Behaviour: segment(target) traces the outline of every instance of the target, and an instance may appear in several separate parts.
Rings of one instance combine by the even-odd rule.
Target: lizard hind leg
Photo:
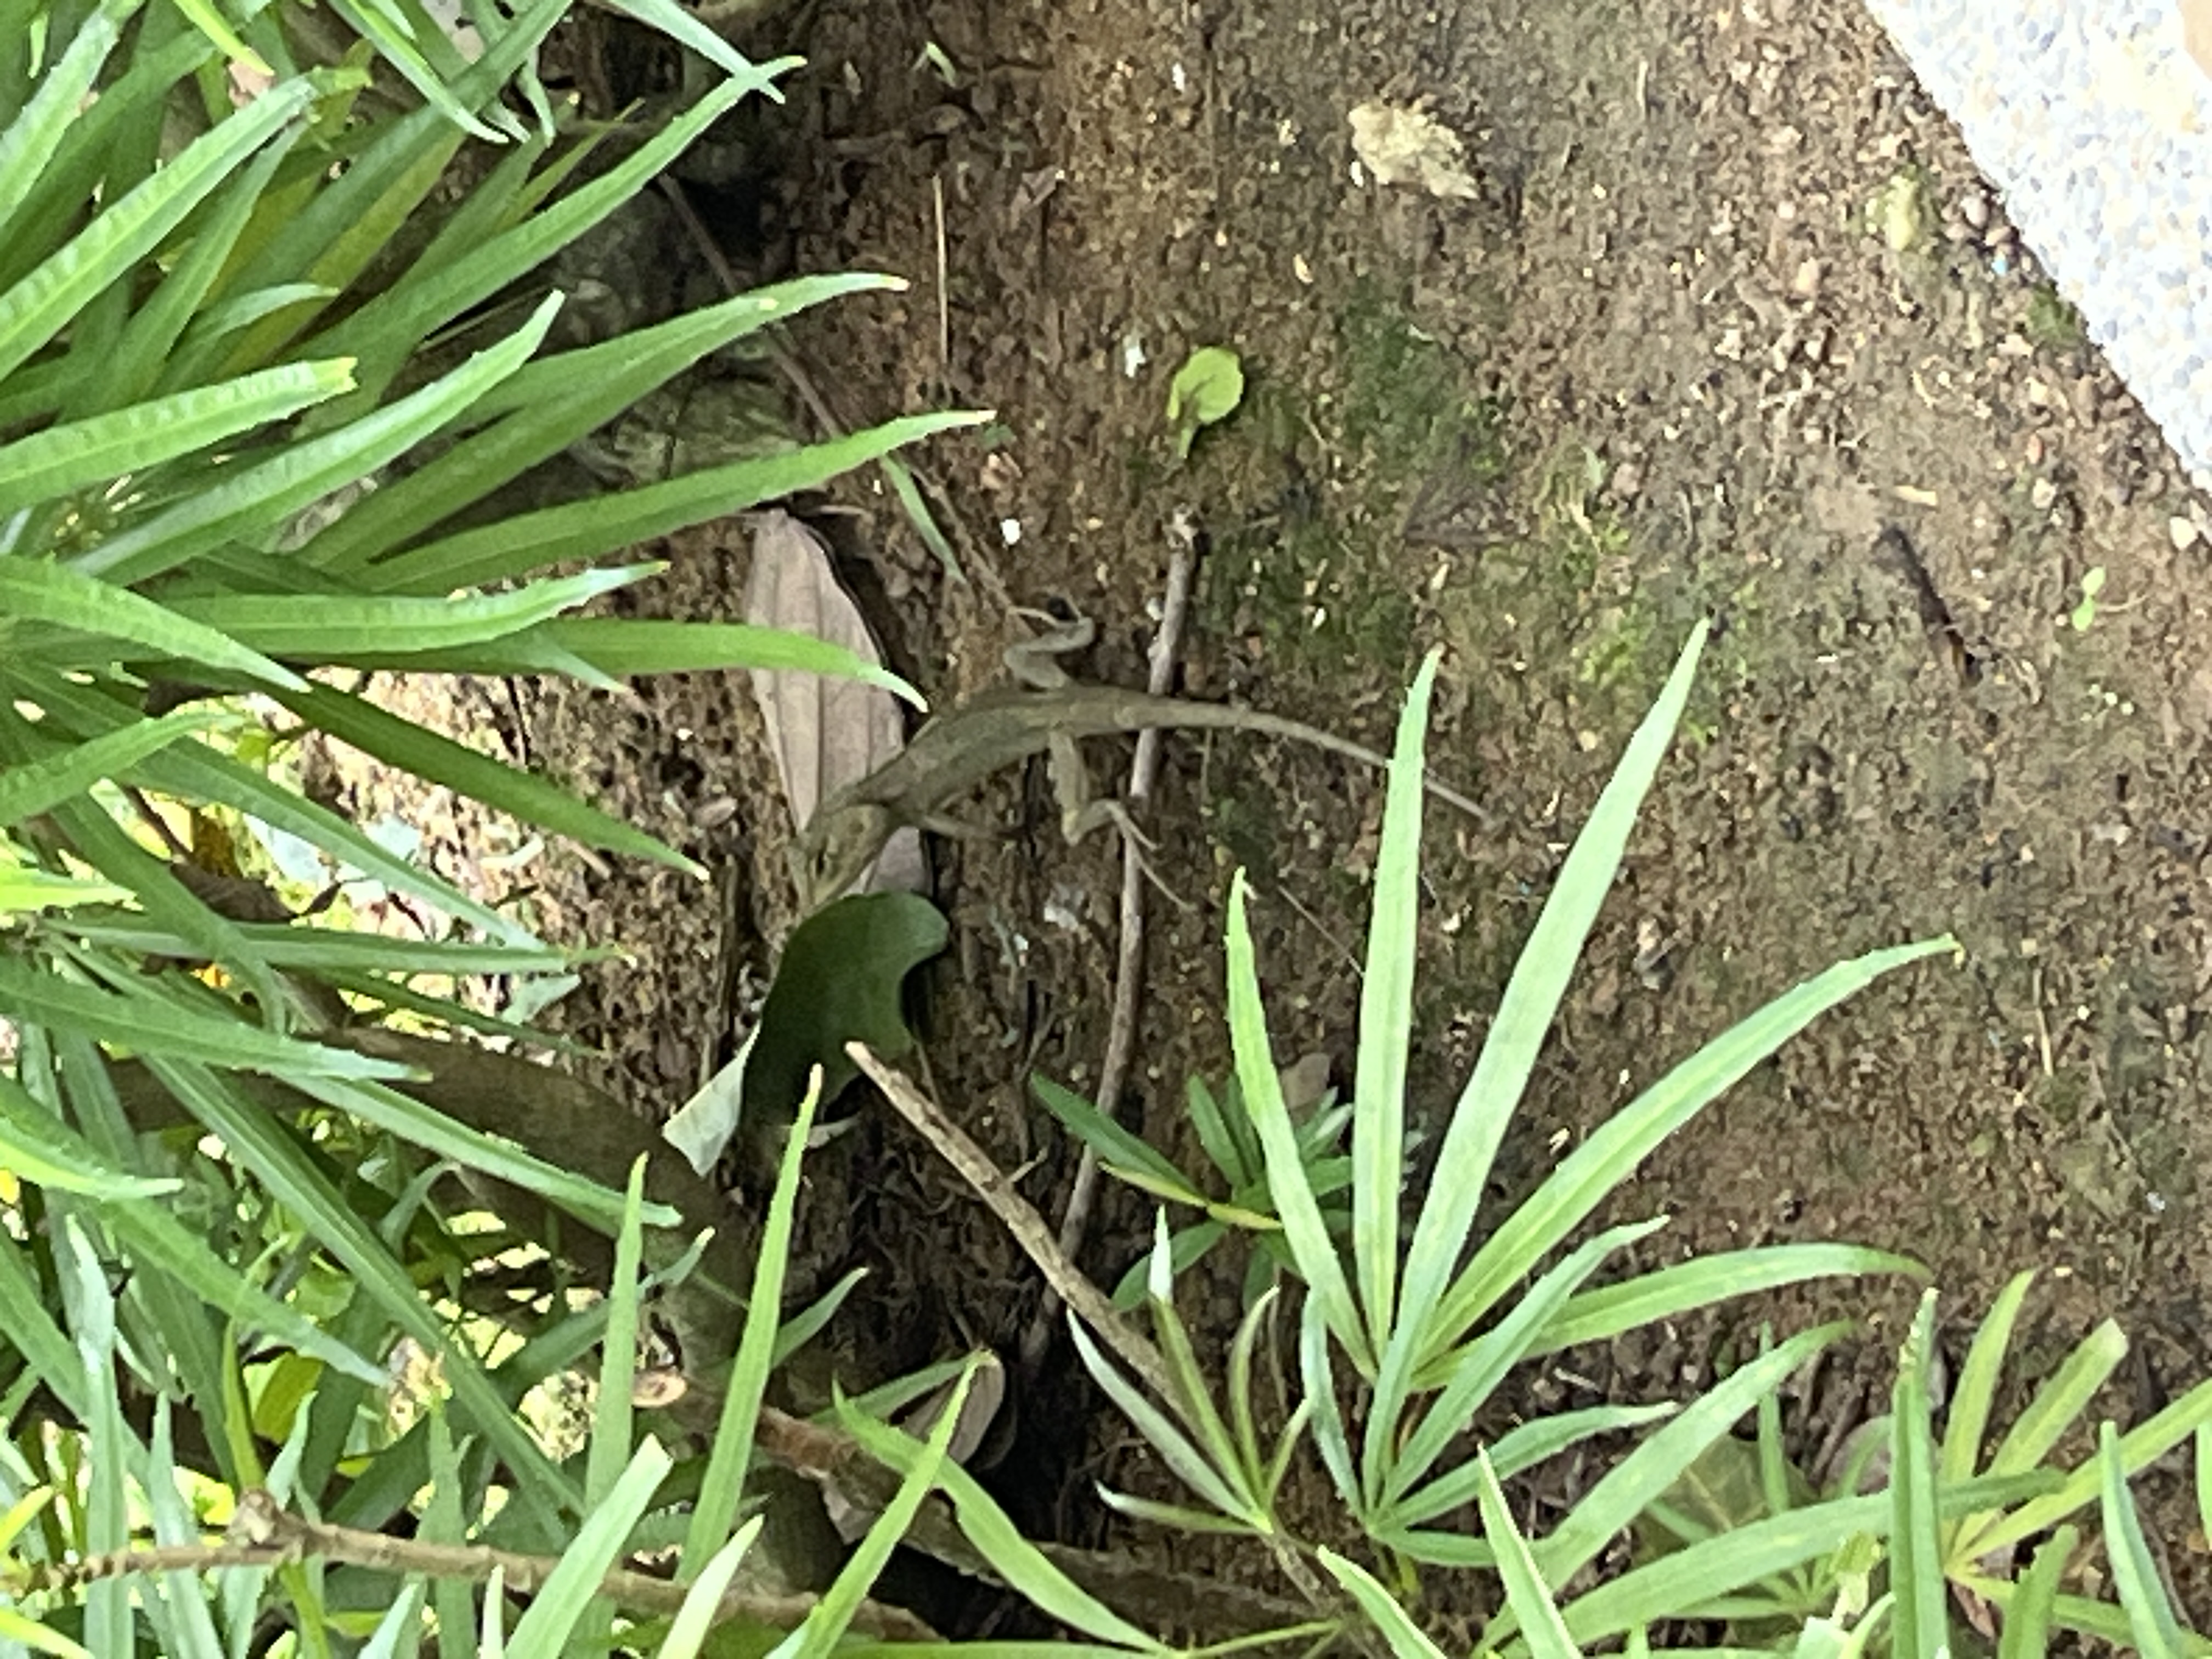
[[[1178,909],[1188,912],[1194,908],[1194,902],[1168,884],[1148,854],[1158,850],[1158,842],[1144,831],[1119,801],[1103,799],[1088,801],[1082,807],[1063,816],[1062,826],[1065,837],[1071,845],[1109,823],[1120,832],[1127,854],[1158,892]]]

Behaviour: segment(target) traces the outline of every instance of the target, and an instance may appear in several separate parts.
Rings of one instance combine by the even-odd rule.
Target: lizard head
[[[856,889],[866,880],[896,824],[890,811],[882,805],[866,802],[846,805],[826,811],[808,824],[794,848],[795,873],[804,912],[811,914]]]

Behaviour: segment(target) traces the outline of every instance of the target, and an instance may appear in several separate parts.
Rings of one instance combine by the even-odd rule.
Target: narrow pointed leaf
[[[1808,1243],[1756,1247],[1697,1258],[1632,1279],[1578,1292],[1562,1307],[1530,1351],[1532,1358],[1600,1340],[1705,1307],[1820,1277],[1898,1274],[1924,1279],[1926,1270],[1911,1258],[1855,1245]],[[1434,1372],[1424,1372],[1424,1382],[1434,1380]]]
[[[197,388],[51,428],[0,447],[0,514],[52,500],[181,457],[287,416],[347,389],[351,385],[349,363],[339,362],[287,363],[219,386]]]
[[[1440,653],[1432,649],[1425,659],[1401,714],[1389,772],[1367,951],[1362,981],[1353,1107],[1352,1252],[1371,1351],[1381,1354],[1394,1328],[1399,1252],[1399,1212],[1405,1176],[1405,1092],[1407,1069],[1413,1047],[1412,1013],[1417,952],[1425,738],[1429,704]]]
[[[192,143],[155,175],[94,216],[76,237],[0,297],[0,380],[9,375],[56,337],[88,301],[131,273],[201,200],[310,102],[314,88],[303,78],[273,86]]]
[[[1520,1635],[1533,1659],[1580,1659],[1580,1655],[1525,1540],[1513,1519],[1502,1489],[1485,1453],[1477,1452],[1478,1499],[1485,1534],[1492,1541],[1510,1607],[1520,1627]]]
[[[1895,1650],[1900,1659],[1948,1659],[1948,1589],[1938,1532],[1936,1474],[1928,1384],[1936,1291],[1923,1291],[1901,1359],[1892,1400],[1890,1496],[1892,1507],[1889,1538],[1892,1589],[1896,1598],[1891,1625]]]
[[[1690,1055],[1593,1133],[1484,1243],[1433,1316],[1431,1346],[1443,1346],[1467,1328],[1633,1172],[1645,1157],[1714,1099],[1815,1018],[1888,972],[1928,956],[1957,949],[1947,937],[1879,951],[1832,967],[1763,1007]]]
[[[1269,1183],[1288,1250],[1330,1330],[1362,1370],[1372,1370],[1372,1352],[1340,1258],[1323,1222],[1297,1149],[1269,1041],[1247,915],[1247,887],[1241,871],[1231,884],[1227,936],[1229,1019],[1237,1072],[1244,1104],[1261,1142]]]
[[[40,622],[136,647],[162,659],[238,673],[273,686],[298,687],[305,684],[298,676],[255,648],[234,640],[222,629],[64,565],[31,560],[0,560],[0,616],[13,621]]]
[[[1390,1370],[1409,1377],[1415,1360],[1450,1346],[1439,1314],[1496,1155],[1589,932],[1617,870],[1638,808],[1654,779],[1686,700],[1709,627],[1698,623],[1657,702],[1642,722],[1564,865],[1501,999],[1496,1018],[1446,1130],[1404,1267],[1401,1316],[1390,1346],[1409,1352]]]

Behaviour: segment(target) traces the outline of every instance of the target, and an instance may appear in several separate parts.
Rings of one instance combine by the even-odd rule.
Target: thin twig
[[[152,1572],[199,1572],[220,1568],[284,1565],[313,1557],[395,1575],[415,1574],[484,1583],[498,1570],[507,1590],[530,1594],[540,1589],[559,1564],[558,1559],[474,1546],[441,1545],[308,1520],[282,1510],[267,1492],[256,1488],[244,1493],[224,1545],[144,1547],[112,1552],[71,1562],[34,1565],[21,1576],[18,1589],[75,1589],[97,1579]],[[607,1571],[599,1581],[599,1592],[620,1606],[643,1612],[672,1615],[683,1607],[691,1587],[619,1567]],[[719,1619],[755,1620],[780,1628],[794,1628],[809,1616],[819,1600],[812,1595],[767,1595],[732,1589],[718,1602]],[[937,1638],[926,1623],[903,1609],[864,1601],[854,1614],[853,1627],[885,1639],[933,1641]]]
[[[1114,1003],[1095,1100],[1097,1109],[1110,1120],[1115,1119],[1134,1045],[1142,979],[1146,872],[1141,849],[1125,839]],[[1177,510],[1167,528],[1170,556],[1160,620],[1150,652],[1147,690],[1155,696],[1170,693],[1194,574],[1198,535],[1188,511]],[[1071,1261],[1081,1247],[1095,1202],[1099,1173],[1095,1147],[1085,1143],[1057,1237],[1058,1249]],[[1163,733],[1155,727],[1139,733],[1127,790],[1129,801],[1139,805],[1150,799],[1158,772]],[[1024,1334],[1018,1354],[1024,1369],[1033,1370],[1045,1352],[1060,1304],[1049,1290]]]
[[[1043,1274],[1050,1286],[1120,1359],[1162,1399],[1173,1399],[1164,1361],[1155,1346],[1130,1328],[1103,1293],[1060,1252],[1043,1217],[1020,1194],[983,1150],[902,1073],[884,1064],[865,1042],[848,1043],[848,1054],[884,1094],[896,1111],[965,1178],[1016,1243]]]
[[[938,339],[941,384],[949,388],[951,382],[950,361],[950,314],[948,276],[949,265],[944,188],[941,174],[933,173],[931,179],[934,218],[935,241],[934,245],[938,322]]]
[[[840,418],[793,352],[770,331],[757,337],[770,363],[800,399],[826,438],[835,441],[850,436],[853,429]],[[734,295],[744,291],[736,271],[677,179],[664,174],[658,182],[673,207],[678,221],[726,292]],[[950,534],[961,535],[969,563],[975,566],[987,598],[1002,609],[1012,609],[1012,599],[996,568],[956,518],[947,515],[951,532],[936,531],[945,545],[948,574],[957,585],[965,586],[969,580],[961,562],[950,552]],[[945,493],[919,466],[889,455],[878,458],[877,465],[890,483],[893,469],[903,465],[918,490],[926,485],[943,501]],[[927,542],[930,531],[917,522],[916,529]]]

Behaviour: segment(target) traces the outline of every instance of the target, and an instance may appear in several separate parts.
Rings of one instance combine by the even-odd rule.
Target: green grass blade
[[[754,1267],[753,1279],[714,1445],[684,1544],[684,1562],[694,1571],[732,1535],[762,1402],[773,1364],[784,1279],[787,1268],[804,1155],[820,1099],[822,1071],[815,1066],[787,1138]],[[947,1409],[948,1424],[957,1411]]]
[[[578,799],[554,784],[490,758],[466,746],[387,713],[364,699],[319,686],[302,693],[279,693],[278,702],[301,719],[376,758],[507,812],[519,820],[592,846],[658,862],[703,877],[696,865],[657,839]]]
[[[1500,1000],[1496,1018],[1447,1128],[1404,1267],[1401,1318],[1390,1346],[1409,1350],[1397,1369],[1410,1376],[1415,1357],[1433,1354],[1451,1345],[1438,1317],[1498,1146],[1519,1100],[1585,939],[1616,872],[1641,802],[1654,779],[1685,704],[1710,625],[1698,623],[1657,702],[1642,722],[1566,860]]]
[[[143,401],[161,386],[165,373],[176,367],[198,331],[215,327],[227,315],[237,315],[241,326],[249,320],[247,295],[209,306],[209,297],[229,265],[239,241],[277,172],[284,164],[301,129],[295,127],[278,136],[218,191],[194,219],[190,246],[145,303],[137,308],[114,338],[110,366],[95,387],[72,386],[74,411],[121,408]],[[172,392],[205,383],[207,376],[179,377],[169,383]],[[287,287],[321,295],[313,285],[293,284]]]
[[[669,1628],[665,1639],[655,1652],[654,1659],[696,1659],[722,1619],[720,1603],[742,1562],[762,1531],[765,1517],[757,1516],[744,1522],[698,1575]]]
[[[2131,1651],[2133,1633],[2125,1611],[2115,1604],[2061,1593],[2051,1598],[2049,1624],[2053,1628],[2089,1637],[2120,1652]],[[1971,1572],[1954,1575],[1954,1581],[1961,1589],[1979,1596],[2008,1617],[2019,1601],[2022,1585],[2016,1580],[1992,1578],[1985,1574]],[[2062,1644],[2066,1652],[2075,1651],[2074,1644]]]
[[[2012,1600],[2004,1607],[1996,1659],[2043,1659],[2048,1650],[2053,1613],[2062,1578],[2080,1543],[2080,1531],[2071,1525],[2061,1527],[2036,1552],[2026,1574],[2018,1581]]]
[[[290,444],[270,458],[239,466],[232,475],[103,541],[72,562],[75,569],[120,584],[136,584],[234,542],[252,544],[276,531],[292,515],[373,473],[465,411],[481,393],[514,373],[538,346],[559,305],[556,295],[540,305],[518,330],[423,387],[329,434]],[[444,594],[475,585],[459,574],[434,592]],[[342,401],[320,405],[325,411],[343,406]]]
[[[350,970],[364,977],[378,971],[403,975],[447,975],[556,973],[580,962],[613,960],[620,953],[606,947],[570,953],[548,947],[528,950],[503,945],[417,939],[281,923],[235,923],[260,957],[275,968],[323,973]],[[57,933],[135,954],[172,957],[187,953],[190,944],[175,935],[147,927],[125,913],[120,919],[80,916],[56,921]]]
[[[1148,1178],[1152,1190],[1186,1204],[1204,1205],[1204,1191],[1146,1142],[1097,1110],[1092,1103],[1042,1073],[1030,1074],[1031,1093],[1063,1126],[1096,1152],[1102,1163],[1117,1166],[1130,1177],[1140,1173]]]
[[[973,1372],[963,1377],[896,1492],[805,1620],[773,1650],[769,1659],[826,1659],[836,1649],[862,1599],[913,1522],[915,1516],[949,1462],[945,1452],[959,1425]]]
[[[341,1050],[274,1035],[231,1020],[199,1016],[146,994],[115,994],[62,981],[52,975],[0,957],[0,1005],[15,1021],[50,1025],[121,1049],[287,1078],[395,1079],[405,1076],[404,1068]]]
[[[1562,1584],[1671,1487],[1703,1452],[1752,1409],[1761,1395],[1778,1386],[1811,1356],[1850,1328],[1841,1322],[1799,1334],[1749,1363],[1681,1410],[1606,1474],[1536,1549],[1547,1582]],[[1580,1640],[1593,1640],[1592,1632],[1577,1627]],[[1642,1614],[1634,1622],[1649,1622]]]
[[[774,78],[795,66],[799,60],[787,58],[757,64],[740,55],[731,45],[692,13],[671,0],[610,0],[610,9],[636,19],[695,52],[732,76],[738,77],[749,89],[757,89],[780,99],[774,88]]]
[[[192,143],[155,175],[95,216],[75,238],[0,296],[0,379],[4,379],[54,338],[84,306],[112,284],[125,280],[195,206],[309,104],[314,89],[305,79],[276,84]]]
[[[57,1323],[42,1292],[37,1269],[28,1264],[30,1246],[0,1233],[0,1321],[3,1321],[10,1345],[22,1362],[77,1422],[85,1422],[92,1407],[83,1375],[69,1338]]]
[[[1240,870],[1231,884],[1227,933],[1228,1007],[1232,1050],[1243,1103],[1261,1141],[1269,1184],[1291,1256],[1331,1331],[1363,1371],[1372,1371],[1373,1352],[1334,1245],[1331,1241],[1300,1158],[1267,1030],[1247,913],[1247,884]]]
[[[240,1100],[216,1076],[196,1065],[155,1056],[148,1066],[186,1109],[222,1141],[228,1153],[270,1191],[351,1275],[361,1292],[373,1297],[390,1321],[429,1351],[442,1353],[454,1401],[474,1431],[489,1443],[515,1477],[514,1502],[526,1514],[580,1509],[581,1492],[572,1480],[553,1465],[472,1357],[459,1348],[380,1238],[351,1208],[264,1109]]]
[[[1243,1522],[1210,1511],[1128,1494],[1099,1485],[1095,1488],[1101,1501],[1115,1512],[1152,1528],[1228,1536],[1249,1537],[1251,1528]]]
[[[1420,839],[1425,777],[1424,751],[1428,710],[1440,653],[1432,649],[1424,659],[1401,714],[1389,768],[1359,1009],[1353,1102],[1352,1237],[1354,1267],[1372,1352],[1382,1353],[1395,1326],[1400,1206],[1405,1179],[1405,1085],[1412,1044],[1412,1012],[1419,925]]]
[[[901,417],[863,432],[800,449],[725,464],[640,489],[529,513],[423,544],[362,570],[360,580],[374,592],[434,593],[501,580],[539,568],[586,561],[818,485],[896,448],[944,431],[976,425],[990,418],[988,410]]]
[[[611,1231],[620,1227],[623,1209],[620,1196],[525,1149],[467,1127],[401,1091],[364,1083],[293,1077],[287,1081],[301,1092],[409,1143],[543,1198],[586,1223]],[[645,1207],[646,1221],[657,1227],[681,1227],[684,1217],[666,1205],[649,1201]]]
[[[2100,1476],[2102,1528],[2119,1600],[2128,1616],[2136,1650],[2149,1659],[2177,1659],[2186,1651],[2179,1624],[2143,1534],[2140,1516],[2128,1487],[2128,1475],[2116,1426],[2108,1420],[2100,1426],[2096,1464]]]
[[[2209,1539],[2212,1539],[2212,1421],[2197,1424],[2194,1431],[2193,1460],[2194,1489],[2200,1529]]]
[[[311,662],[376,664],[390,657],[393,641],[405,641],[416,652],[464,648],[520,632],[605,594],[660,573],[661,563],[591,569],[569,577],[538,580],[517,590],[434,599],[340,594],[242,594],[178,600],[174,611],[257,649]]]
[[[508,1638],[515,1652],[523,1655],[561,1653],[592,1600],[607,1570],[617,1564],[630,1534],[671,1467],[670,1455],[649,1437],[636,1451],[603,1501],[593,1506]]]
[[[878,461],[879,470],[918,537],[943,565],[949,578],[957,586],[969,586],[969,578],[951,543],[937,523],[910,467],[896,455],[886,455]]]
[[[144,782],[183,800],[227,805],[273,829],[296,836],[319,848],[338,866],[349,868],[396,891],[409,894],[459,921],[521,949],[543,949],[522,923],[483,903],[382,847],[345,818],[267,779],[252,768],[201,744],[183,744],[151,757],[138,769]],[[95,693],[71,696],[68,706],[76,713],[97,714],[102,723],[118,715]]]
[[[1857,1536],[1880,1534],[1887,1520],[1887,1494],[1831,1500],[1751,1523],[1638,1567],[1591,1590],[1561,1609],[1568,1630],[1574,1640],[1589,1646],[1638,1626],[1691,1616],[1720,1597],[1832,1553]]]
[[[473,405],[471,419],[498,421],[421,468],[380,489],[300,549],[301,562],[325,571],[349,572],[381,558],[610,422],[704,356],[831,299],[872,289],[905,287],[898,278],[856,274],[806,277],[752,291],[648,328],[631,331],[597,345],[538,359]]]
[[[744,668],[805,672],[859,680],[886,690],[916,708],[927,708],[923,697],[902,678],[858,653],[800,632],[747,624],[571,617],[548,623],[541,630],[550,641],[614,679],[669,673],[713,672]]]
[[[1104,1357],[1079,1322],[1070,1315],[1069,1328],[1079,1357],[1090,1375],[1123,1416],[1185,1486],[1242,1529],[1259,1530],[1241,1496],[1162,1410],[1154,1405]]]
[[[153,467],[273,421],[343,392],[351,386],[349,366],[341,361],[284,364],[218,386],[184,392],[48,428],[0,448],[0,515]]]
[[[1171,1266],[1178,1278],[1214,1248],[1230,1230],[1224,1222],[1209,1220],[1176,1231],[1170,1241]],[[1145,1255],[1132,1262],[1109,1297],[1114,1307],[1121,1312],[1133,1312],[1143,1305],[1146,1297],[1150,1258]],[[1136,1185],[1130,1172],[1109,1168],[1109,1172]]]
[[[951,1502],[961,1533],[1006,1583],[1047,1615],[1094,1640],[1143,1653],[1163,1656],[1171,1651],[1081,1589],[1024,1535],[978,1481],[957,1464],[946,1462],[937,1471],[936,1484]],[[925,1455],[921,1443],[873,1417],[855,1401],[841,1399],[836,1407],[839,1422],[868,1452],[896,1473],[909,1474]]]
[[[1316,1553],[1319,1561],[1350,1596],[1384,1639],[1394,1659],[1446,1659],[1445,1654],[1414,1623],[1401,1604],[1379,1583],[1358,1565],[1323,1547]]]
[[[1877,951],[1831,968],[1768,1004],[1683,1060],[1592,1133],[1484,1243],[1432,1316],[1431,1352],[1453,1340],[1588,1215],[1667,1138],[1819,1016],[1893,970],[1930,955],[1958,948],[1948,937]],[[1440,1189],[1444,1177],[1441,1165],[1432,1190]]]
[[[1500,1480],[1507,1479],[1591,1437],[1667,1419],[1680,1409],[1671,1402],[1645,1406],[1599,1406],[1534,1419],[1510,1431],[1486,1449],[1493,1471]],[[1476,1465],[1469,1463],[1455,1468],[1392,1508],[1394,1528],[1411,1531],[1474,1502],[1480,1480]]]
[[[1990,1462],[1989,1473],[1995,1474],[2015,1474],[2040,1466],[2062,1436],[2072,1426],[2126,1355],[2129,1342],[2116,1322],[2107,1319],[2080,1343],[2054,1374],[2041,1387],[1998,1445]]]
[[[1232,1193],[1258,1183],[1264,1177],[1256,1146],[1248,1149],[1232,1127],[1233,1121],[1203,1079],[1194,1075],[1186,1079],[1186,1103],[1188,1119],[1207,1158],[1227,1180]]]
[[[67,836],[73,851],[102,876],[130,890],[139,910],[150,921],[191,943],[191,957],[216,964],[237,977],[272,1024],[286,1004],[285,990],[238,927],[181,883],[169,861],[149,853],[100,806],[85,796],[53,807],[52,817]],[[143,994],[147,999],[169,997],[191,982],[172,976],[165,980],[143,977],[115,981],[110,988],[126,995]]]
[[[1272,1316],[1279,1294],[1280,1284],[1270,1285],[1243,1315],[1231,1346],[1227,1389],[1237,1461],[1255,1486],[1256,1500],[1262,1510],[1271,1507],[1272,1497],[1266,1486],[1266,1459],[1261,1448],[1252,1396],[1254,1364],[1261,1331],[1274,1332]]]
[[[1396,1415],[1386,1418],[1378,1406],[1370,1415],[1363,1451],[1363,1477],[1384,1507],[1383,1524],[1401,1522],[1395,1505],[1468,1428],[1474,1417],[1512,1367],[1524,1358],[1530,1342],[1566,1297],[1614,1252],[1662,1227],[1663,1218],[1617,1226],[1589,1240],[1545,1274],[1496,1327],[1458,1350],[1451,1375],[1410,1435],[1401,1433]]]
[[[1309,1297],[1300,1308],[1300,1375],[1305,1401],[1313,1407],[1312,1425],[1316,1443],[1339,1495],[1351,1514],[1365,1524],[1370,1512],[1354,1469],[1350,1446],[1328,1354],[1329,1334],[1317,1304]]]
[[[393,122],[334,179],[305,179],[273,194],[246,236],[253,252],[226,279],[226,291],[233,294],[265,290],[304,282],[334,295],[347,293],[378,255],[390,249],[445,179],[465,135],[427,108]],[[188,384],[221,374],[224,366],[243,367],[274,360],[329,303],[325,301],[275,315],[233,340],[199,343],[205,349],[179,351],[163,372],[168,385]],[[537,0],[533,15],[541,21],[562,9],[561,0]],[[505,48],[495,45],[477,67],[483,70]]]
[[[1520,1627],[1521,1637],[1533,1659],[1580,1659],[1580,1655],[1526,1541],[1514,1521],[1486,1454],[1478,1451],[1476,1461],[1479,1483],[1477,1497],[1485,1534],[1496,1552],[1498,1567],[1504,1583],[1508,1606]]]
[[[175,1178],[143,1178],[109,1165],[5,1075],[0,1073],[0,1166],[19,1178],[52,1191],[70,1193],[111,1205],[155,1200],[178,1193],[185,1183]]]
[[[1187,1329],[1173,1305],[1169,1236],[1164,1212],[1156,1212],[1156,1244],[1151,1258],[1148,1299],[1158,1341],[1174,1394],[1171,1401],[1183,1423],[1196,1435],[1212,1468],[1234,1501],[1225,1511],[1258,1532],[1272,1531],[1272,1522],[1258,1494],[1259,1458],[1240,1455],[1240,1446],[1213,1401]]]
[[[35,621],[141,647],[163,659],[234,672],[274,686],[299,687],[305,684],[298,676],[257,650],[234,641],[218,629],[67,566],[22,559],[0,560],[0,615],[13,622]]]
[[[1964,1479],[1977,1472],[1996,1389],[2015,1322],[2036,1274],[2030,1269],[2014,1276],[1995,1301],[1975,1334],[1948,1404],[1938,1474],[1947,1483]]]
[[[88,792],[97,783],[125,775],[142,762],[185,737],[239,724],[239,719],[217,709],[187,709],[132,724],[0,772],[0,827],[15,824]]]
[[[65,131],[78,118],[106,61],[119,37],[120,27],[136,6],[112,6],[93,12],[81,21],[63,55],[40,76],[37,88],[0,137],[0,237],[12,237],[16,232],[15,216],[46,166],[55,155]]]
[[[371,403],[425,338],[526,276],[634,197],[751,88],[727,80],[712,87],[615,166],[547,208],[465,251],[448,264],[428,269],[417,265],[389,289],[307,343],[306,355],[357,355],[362,363],[362,403]]]
[[[1631,1329],[1674,1317],[1700,1308],[1820,1277],[1898,1274],[1924,1279],[1926,1270],[1910,1258],[1868,1248],[1839,1244],[1810,1243],[1757,1247],[1698,1258],[1626,1280],[1578,1292],[1562,1307],[1529,1351],[1532,1358],[1610,1338]],[[1424,1372],[1424,1383],[1433,1380],[1433,1372]]]
[[[1934,1289],[1923,1292],[1901,1358],[1893,1396],[1890,1534],[1891,1586],[1896,1599],[1890,1628],[1898,1659],[1946,1659],[1949,1650],[1947,1587],[1938,1529],[1936,1455],[1930,1423],[1928,1369],[1933,1347]]]
[[[495,114],[504,118],[497,128],[476,117],[415,45],[416,39],[447,45],[434,24],[418,33],[393,27],[377,4],[356,4],[349,0],[332,0],[332,9],[360,39],[374,43],[380,56],[442,115],[473,137],[488,143],[498,143],[516,131],[513,118],[495,107]]]
[[[84,1489],[71,1491],[78,1508],[82,1530],[76,1542],[88,1556],[120,1550],[129,1544],[127,1479],[143,1463],[142,1450],[123,1421],[121,1379],[116,1375],[117,1308],[102,1267],[76,1216],[61,1215],[53,1243],[55,1269],[79,1359],[86,1395],[93,1406],[84,1450]],[[130,1589],[120,1578],[93,1583],[85,1593],[83,1630],[90,1647],[101,1656],[134,1652],[137,1645]]]

